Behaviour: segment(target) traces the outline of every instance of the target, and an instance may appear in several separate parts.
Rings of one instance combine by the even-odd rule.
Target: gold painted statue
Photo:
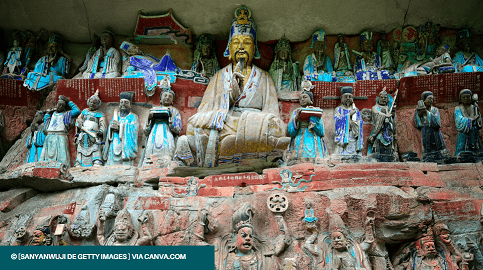
[[[196,164],[200,167],[213,167],[223,163],[229,163],[241,159],[242,157],[263,158],[280,149],[280,153],[285,149],[290,139],[278,139],[285,135],[285,123],[280,119],[276,88],[269,74],[252,64],[252,59],[260,57],[257,46],[256,27],[250,17],[251,13],[244,5],[235,11],[237,17],[232,24],[228,46],[224,54],[233,62],[220,70],[212,77],[196,114],[188,120],[187,135],[179,138],[175,158],[183,165],[192,165]]]

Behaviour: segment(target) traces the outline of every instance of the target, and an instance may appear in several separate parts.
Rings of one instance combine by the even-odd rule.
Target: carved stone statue
[[[389,42],[386,38],[386,34],[385,32],[381,32],[379,41],[377,43],[377,54],[380,56],[381,60],[381,65],[384,69],[389,70],[393,70],[395,69],[395,65],[393,63],[391,53],[391,46]]]
[[[220,69],[218,61],[216,56],[216,52],[214,36],[210,34],[203,34],[199,39],[196,49],[194,53],[194,61],[191,70],[200,73],[205,77],[210,78]]]
[[[4,63],[4,68],[2,74],[9,74],[14,75],[14,74],[18,75],[21,73],[23,65],[21,60],[23,49],[20,45],[22,41],[22,33],[17,31],[13,35],[13,46],[9,51],[7,55],[6,59]]]
[[[330,58],[326,55],[324,51],[326,48],[326,35],[324,31],[320,30],[315,32],[312,36],[312,43],[311,48],[313,48],[313,53],[307,56],[305,60],[303,70],[304,76],[312,81],[324,81],[329,82],[333,81],[333,77],[335,76],[333,67]]]
[[[350,60],[350,56],[347,44],[345,43],[343,39],[343,35],[338,35],[338,40],[334,48],[334,67],[337,76],[344,76],[353,75],[352,70],[352,68]]]
[[[373,32],[365,31],[360,35],[362,52],[358,52],[353,50],[353,53],[356,54],[356,59],[354,65],[357,80],[371,80],[390,79],[391,77],[390,73],[381,66],[381,61],[380,57],[377,53],[373,51],[374,44],[373,43]]]
[[[141,166],[153,164],[160,167],[166,167],[173,158],[176,147],[176,142],[178,135],[182,128],[181,115],[178,109],[172,106],[175,97],[175,93],[171,89],[167,88],[161,92],[160,102],[160,106],[151,109],[144,127],[144,132],[147,138],[142,160]]]
[[[17,228],[14,233],[15,241],[13,245],[16,246],[21,246],[25,245],[30,235],[29,234],[24,226],[21,226]]]
[[[446,263],[450,269],[457,269],[468,270],[468,262],[463,258],[465,257],[461,252],[461,251],[457,249],[453,242],[451,238],[449,229],[448,229],[447,225],[442,222],[437,222],[434,226],[435,240],[435,244],[439,253],[445,257]],[[461,264],[461,268],[459,267]]]
[[[47,55],[39,59],[36,64],[33,72],[29,72],[24,82],[24,86],[31,90],[39,91],[53,85],[60,79],[64,79],[69,70],[69,64],[72,59],[64,53],[61,47],[62,45],[62,38],[54,33],[49,40],[47,50]]]
[[[352,97],[353,88],[349,86],[340,87],[341,97],[341,104],[336,109],[334,113],[335,131],[335,139],[336,146],[334,155],[362,155],[361,151],[363,148],[363,122],[360,111],[355,106],[353,102],[353,95]]]
[[[470,89],[462,89],[459,94],[459,100],[460,104],[455,108],[455,123],[458,133],[455,156],[458,161],[462,161],[473,162],[477,161],[483,157],[483,147],[479,135],[479,131],[482,127],[482,121],[478,104],[478,98],[477,94],[473,95]]]
[[[455,72],[455,68],[454,68],[452,60],[449,54],[450,47],[446,44],[442,44],[436,51],[436,57],[430,61],[425,61],[418,63],[412,65],[403,70],[405,76],[415,76],[431,74],[450,73]]]
[[[152,238],[150,233],[147,228],[147,224],[150,220],[150,216],[146,213],[144,213],[140,216],[139,221],[142,225],[142,234],[139,233],[135,228],[132,222],[131,215],[127,210],[123,210],[116,216],[113,233],[106,239],[104,235],[104,230],[105,226],[104,222],[100,218],[98,221],[97,239],[98,239],[100,245],[113,246],[119,246],[128,245],[133,246],[148,245],[152,245]]]
[[[472,47],[471,46],[471,36],[468,29],[466,29],[458,32],[459,44],[460,51],[455,54],[453,61],[457,72],[483,72],[483,60],[476,53],[471,51]]]
[[[73,126],[74,122],[73,119],[78,116],[80,112],[77,106],[65,96],[60,95],[56,107],[44,116],[44,133],[46,136],[43,149],[39,161],[45,162],[50,161],[57,161],[63,163],[69,168],[70,166],[69,142],[68,135],[68,129]]]
[[[98,110],[101,105],[101,101],[98,95],[99,93],[97,89],[96,93],[87,100],[88,108],[83,110],[77,119],[76,124],[76,138],[74,143],[77,147],[77,152],[76,161],[74,166],[90,167],[91,166],[99,166],[103,165],[102,154],[102,146],[106,136],[107,126],[107,120],[103,113]]]
[[[371,243],[367,241],[367,239],[373,238],[369,231],[369,235],[366,234],[366,242],[360,244],[351,237],[350,237],[346,228],[341,218],[336,214],[329,214],[329,230],[328,234],[319,235],[316,228],[311,228],[311,234],[305,241],[303,246],[313,257],[313,262],[312,269],[316,269],[359,270],[368,270],[372,269],[366,251]],[[314,244],[316,240],[318,244]]]
[[[120,101],[119,110],[115,109],[114,114],[109,126],[107,138],[103,154],[104,160],[107,160],[107,165],[132,165],[134,160],[137,156],[138,146],[138,116],[131,112],[131,103],[133,98],[134,92],[122,92],[120,95]]]
[[[95,229],[95,224],[90,224],[90,213],[86,205],[84,205],[81,209],[80,213],[78,214],[76,220],[67,228],[70,236],[75,239],[85,239],[89,238],[94,235],[93,233]]]
[[[82,75],[77,75],[76,78],[92,79],[103,78],[113,78],[121,76],[121,54],[117,49],[113,47],[114,43],[114,35],[110,30],[105,30],[101,35],[101,46],[90,59],[88,62],[86,70],[82,72]]]
[[[144,77],[146,94],[149,96],[153,95],[157,88],[158,83],[158,79],[157,72],[161,72],[166,71],[166,62],[159,59],[153,56],[149,55],[145,55],[143,51],[137,46],[124,40],[120,48],[123,53],[123,66],[122,70],[124,74],[123,77],[133,77],[132,73],[139,72],[139,77]],[[162,59],[169,58],[166,56]]]
[[[79,71],[82,72],[83,72],[87,69],[88,63],[92,56],[95,54],[99,47],[100,41],[100,37],[95,34],[93,34],[91,38],[91,47],[89,48],[87,52],[84,60],[82,66],[79,67]]]
[[[433,93],[429,91],[426,91],[421,94],[421,99],[418,103],[414,118],[416,128],[421,129],[422,135],[422,161],[443,163],[449,159],[449,153],[440,130],[441,126],[441,118],[438,109],[432,106],[433,102]]]
[[[38,40],[42,37],[43,34],[47,33],[47,30],[41,28],[38,34],[36,35],[31,31],[26,30],[26,42],[23,55],[22,56],[22,62],[26,68],[27,67],[28,67],[35,54],[35,52],[37,48],[37,44]]]
[[[253,270],[262,270],[269,269],[278,270],[279,266],[278,263],[272,255],[271,257],[270,249],[267,249],[266,243],[260,242],[256,236],[253,226],[253,209],[250,203],[243,203],[235,212],[232,218],[233,232],[226,241],[227,247],[222,247],[221,252],[222,251],[220,264],[218,268],[220,270],[240,270],[244,269]]]
[[[209,210],[209,207],[203,207],[198,213],[198,223],[195,227],[191,241],[191,245],[205,246],[210,244],[206,243],[205,235],[217,231],[219,227],[217,220],[213,216]]]
[[[373,127],[370,135],[368,139],[368,150],[367,155],[373,154],[374,157],[380,161],[390,162],[395,160],[395,152],[396,148],[395,144],[396,136],[396,117],[394,109],[394,99],[383,89],[377,98],[376,96],[376,105],[372,107],[372,115]]]
[[[285,125],[279,117],[279,110],[276,89],[269,74],[252,64],[252,59],[260,56],[258,52],[255,23],[249,18],[250,12],[243,6],[236,10],[237,18],[233,21],[228,45],[224,55],[229,57],[232,63],[216,73],[213,77],[205,92],[197,113],[188,120],[187,135],[179,138],[177,144],[176,158],[186,165],[195,164],[195,156],[198,167],[211,167],[221,163],[229,163],[243,158],[243,154],[250,157],[266,156],[271,153],[281,154],[288,144],[288,138],[279,138],[285,135]],[[261,123],[256,126],[252,123]]]
[[[322,118],[323,111],[317,107],[313,107],[313,94],[309,91],[302,91],[299,95],[299,100],[301,107],[295,110],[292,114],[288,127],[288,132],[292,139],[287,151],[287,162],[290,163],[291,161],[298,160],[304,162],[314,162],[328,155],[328,151],[324,139],[325,131]]]
[[[41,111],[37,111],[32,122],[30,127],[30,131],[29,135],[27,139],[26,146],[28,151],[25,163],[37,162],[41,155],[45,139],[44,126],[43,120],[45,112]]]
[[[272,78],[276,88],[277,92],[284,91],[298,91],[298,86],[300,83],[300,71],[298,66],[298,62],[293,63],[291,56],[291,51],[290,42],[284,35],[277,43],[274,50],[275,58],[271,65],[269,72]]]
[[[199,179],[196,178],[192,176],[187,182],[187,186],[185,187],[186,191],[186,193],[178,193],[173,187],[173,191],[172,196],[177,197],[189,197],[196,196],[201,188],[207,187],[206,186],[206,184],[199,184]]]

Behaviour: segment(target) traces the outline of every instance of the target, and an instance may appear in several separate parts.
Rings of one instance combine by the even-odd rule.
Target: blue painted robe
[[[130,57],[129,61],[131,66],[135,68],[135,70],[139,70],[142,72],[146,87],[147,91],[153,91],[157,86],[157,76],[156,72],[176,71],[177,68],[171,56],[166,55],[160,60],[152,56],[135,55]]]
[[[47,135],[45,139],[44,146],[39,161],[43,162],[56,161],[63,163],[68,167],[70,167],[70,157],[69,150],[68,129],[72,126],[73,122],[72,119],[76,117],[80,114],[80,111],[76,105],[71,101],[69,101],[68,105],[72,110],[59,113],[55,112],[51,115],[47,113],[44,117],[44,127],[47,131]]]
[[[29,72],[25,81],[24,82],[24,86],[31,90],[39,91],[46,88],[55,83],[60,79],[63,79],[68,72],[69,66],[69,62],[65,57],[61,56],[55,64],[51,66],[48,62],[48,56],[44,56],[37,61],[35,68],[33,72]]]
[[[372,53],[371,62],[366,62],[363,56],[357,55],[354,65],[355,72],[356,74],[357,80],[371,80],[390,79],[391,77],[389,71],[385,70],[378,70],[381,66],[381,61],[379,55],[376,53]]]
[[[479,130],[477,126],[477,122],[471,120],[463,106],[464,105],[460,105],[455,108],[455,123],[458,134],[456,148],[455,157],[462,152],[471,152],[479,156],[483,155],[483,149],[479,135]],[[471,108],[473,110],[473,104]]]
[[[483,61],[476,53],[468,62],[463,68],[460,72],[462,73],[471,72],[483,72]],[[455,54],[455,55],[453,59],[452,59],[457,72],[458,72],[457,67],[458,64],[462,65],[469,59],[463,54],[464,53],[460,51]]]
[[[3,73],[13,73],[18,74],[21,70],[22,65],[21,61],[22,49],[21,47],[14,47],[8,52],[4,66],[5,69]]]
[[[423,117],[419,117],[417,110],[414,117],[415,125],[417,128],[422,130],[422,158],[424,162],[425,155],[432,152],[441,151],[448,152],[445,144],[444,139],[440,130],[441,126],[441,120],[439,111],[436,107],[431,107],[431,112],[425,111],[426,113]]]
[[[325,135],[325,131],[322,118],[311,116],[309,121],[296,121],[295,117],[300,109],[296,109],[292,114],[291,120],[288,124],[288,132],[292,139],[289,148],[289,159],[307,159],[312,160],[316,158],[322,158],[328,155],[326,145],[323,136]],[[308,127],[309,122],[315,124],[314,128],[309,131]]]
[[[108,138],[111,142],[109,146],[107,165],[132,165],[134,159],[136,158],[138,149],[138,116],[130,112],[126,117],[121,117],[119,114],[116,120],[119,122],[119,131],[115,131],[111,130],[111,124],[113,123],[114,117],[111,121],[108,132]],[[129,160],[122,160],[127,159]]]
[[[317,59],[315,55],[316,54],[312,54],[308,56],[307,56],[304,63],[304,69],[303,67],[304,76],[310,76],[311,80],[314,81],[322,81],[331,82],[333,81],[332,72],[334,71],[333,68],[330,58],[326,55],[324,55],[324,61],[323,65],[325,66],[324,71],[319,73],[317,70]]]
[[[34,134],[30,133],[27,139],[26,146],[28,150],[27,155],[25,162],[26,163],[37,162],[41,155],[46,135],[44,133],[44,124],[40,124],[38,130],[33,133]]]
[[[170,161],[173,158],[176,147],[176,138],[182,127],[181,116],[180,112],[175,107],[170,106],[166,108],[169,110],[170,114],[169,120],[167,119],[153,119],[150,124],[147,128],[150,132],[146,142],[145,150],[144,155],[144,161],[142,160],[140,165],[142,165],[146,159],[151,156],[157,156],[158,159],[163,158]]]
[[[351,119],[349,115],[350,111],[339,106],[336,109],[334,113],[335,129],[335,138],[334,138],[336,145],[336,155],[363,155],[359,152],[363,147],[363,121],[359,110],[354,107],[356,111],[355,116],[355,121]]]

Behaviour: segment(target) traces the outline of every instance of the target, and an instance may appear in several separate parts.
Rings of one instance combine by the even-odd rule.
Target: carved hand
[[[117,121],[113,121],[110,125],[112,130],[115,131],[119,131],[119,122]]]

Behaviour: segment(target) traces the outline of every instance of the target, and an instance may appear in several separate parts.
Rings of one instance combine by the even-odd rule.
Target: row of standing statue
[[[293,62],[290,41],[284,37],[279,40],[274,49],[275,57],[270,67],[269,73],[275,84],[277,91],[298,91],[303,78],[313,81],[340,82],[354,82],[358,80],[374,80],[400,78],[404,76],[411,76],[457,72],[472,72],[483,71],[483,60],[471,49],[471,37],[468,30],[458,31],[459,50],[452,59],[449,53],[451,48],[448,44],[437,44],[437,27],[430,22],[423,25],[417,33],[418,40],[410,42],[393,41],[393,47],[386,38],[386,34],[381,32],[375,52],[372,32],[366,31],[360,34],[360,47],[362,51],[350,50],[344,40],[344,36],[340,35],[333,49],[334,56],[332,60],[327,53],[326,33],[322,30],[316,31],[311,38],[311,53],[306,57],[301,71],[298,62]],[[121,44],[119,50],[114,47],[114,34],[107,29],[98,37],[94,35],[92,45],[86,54],[86,58],[79,68],[79,73],[74,78],[92,79],[139,76],[144,78],[148,95],[152,95],[160,74],[179,71],[168,53],[161,59],[146,54],[137,46],[126,41]],[[23,34],[15,32],[13,46],[2,63],[4,65],[2,78],[10,78],[24,80],[24,85],[32,90],[42,90],[54,84],[60,79],[65,78],[69,71],[69,64],[72,60],[62,49],[62,37],[52,33],[47,45],[47,55],[39,59],[33,71],[29,72],[27,67],[33,56],[37,41],[47,31],[43,30],[37,35],[31,33]],[[216,55],[214,35],[205,34],[200,37],[194,53],[194,60],[191,70],[199,73],[207,78],[211,78],[220,69]],[[351,54],[355,54],[355,61],[351,64]],[[260,57],[257,48],[255,58]],[[20,45],[23,39],[25,48]],[[226,50],[223,56],[229,56]]]
[[[285,164],[297,162],[316,162],[328,155],[324,137],[325,131],[320,108],[313,107],[314,101],[311,82],[307,80],[302,81],[299,99],[301,108],[294,111],[288,125],[288,132],[291,137],[286,137],[286,126],[280,117],[276,86],[269,74],[251,63],[253,59],[260,57],[257,45],[256,26],[247,14],[251,14],[245,6],[238,8],[230,30],[229,42],[224,54],[232,63],[218,71],[213,75],[195,115],[189,118],[185,135],[178,137],[181,128],[181,116],[179,110],[172,106],[175,94],[170,87],[169,79],[165,77],[160,106],[151,109],[144,130],[147,140],[140,166],[151,164],[165,166],[173,160],[184,166],[214,167],[219,164],[237,162],[243,158],[279,159],[285,151]],[[99,96],[95,95],[88,99],[88,108],[82,111],[64,96],[60,96],[55,109],[36,116],[27,145],[29,149],[28,161],[57,161],[70,165],[69,159],[67,130],[75,121],[76,131],[77,158],[75,164],[79,166],[105,165],[132,165],[138,154],[138,118],[131,110],[132,92],[122,92],[120,102],[108,127],[103,113],[98,110],[101,104]],[[341,87],[341,104],[334,111],[335,137],[335,155],[353,157],[362,156],[363,140],[362,115],[353,102],[352,87]],[[381,91],[372,110],[373,129],[368,139],[369,144],[368,153],[381,161],[396,161],[396,120],[394,108],[394,98],[385,91]],[[459,132],[456,153],[457,158],[477,160],[482,156],[482,147],[478,132],[481,127],[481,120],[476,97],[466,88],[460,92],[460,104],[455,111],[456,126]],[[441,121],[438,109],[432,106],[433,96],[429,91],[422,93],[415,115],[415,126],[422,130],[422,161],[448,162],[449,154],[440,131]],[[113,47],[105,51],[112,43],[112,34],[106,33],[101,38],[106,46],[98,50],[88,62],[87,67],[100,65],[107,72],[111,62],[118,55]],[[108,73],[96,73],[94,68],[87,68],[85,76],[90,78],[108,76]],[[128,51],[137,51],[138,47],[123,43]],[[103,63],[101,55],[108,57]],[[320,35],[312,40],[317,43]]]
[[[226,235],[220,235],[219,223],[211,212],[212,207],[207,205],[200,209],[195,217],[196,221],[186,231],[189,245],[215,245],[215,261],[216,269],[236,270],[247,269],[275,270],[282,269],[300,269],[303,257],[309,260],[304,259],[307,269],[368,270],[376,269],[413,270],[478,270],[483,266],[482,245],[465,235],[465,240],[455,243],[448,227],[444,222],[432,220],[425,221],[420,224],[416,238],[400,245],[389,254],[380,232],[381,228],[373,210],[366,211],[362,238],[355,237],[338,214],[329,213],[325,216],[327,228],[320,226],[323,222],[316,217],[310,200],[305,200],[305,215],[302,219],[308,234],[300,239],[300,247],[291,251],[300,252],[290,259],[285,252],[294,242],[294,237],[284,218],[284,214],[291,203],[283,193],[269,194],[267,201],[267,209],[275,215],[277,234],[269,240],[258,234],[254,217],[256,212],[249,202],[242,203],[233,211],[231,228]],[[87,207],[83,207],[73,222],[64,215],[50,216],[36,225],[33,234],[25,230],[29,222],[28,217],[20,214],[11,245],[57,246],[71,245],[78,241],[87,241],[92,244],[113,246],[158,245],[158,240],[155,231],[153,214],[159,214],[144,209],[134,224],[130,212],[122,207],[122,195],[110,192],[104,196],[97,212],[95,224],[91,224],[90,213]],[[140,228],[134,225],[139,224]]]

